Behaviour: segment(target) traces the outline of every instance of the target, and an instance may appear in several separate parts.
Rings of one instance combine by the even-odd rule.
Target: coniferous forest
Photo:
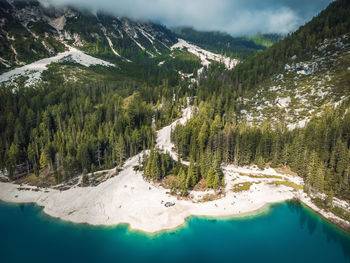
[[[122,165],[127,158],[134,155],[143,149],[148,149],[152,146],[156,128],[167,124],[179,115],[178,106],[165,100],[166,96],[172,96],[172,89],[163,84],[157,87],[149,87],[144,85],[134,92],[133,84],[124,83],[123,95],[128,91],[129,95],[123,97],[118,94],[119,85],[115,86],[104,83],[90,85],[74,86],[55,86],[45,85],[34,88],[24,88],[14,92],[12,89],[3,87],[1,91],[1,142],[0,162],[2,168],[6,168],[10,177],[15,178],[24,173],[33,172],[38,175],[43,168],[48,167],[51,173],[54,173],[57,182],[67,180],[76,175]],[[163,96],[164,104],[161,109],[157,109],[156,105]]]
[[[238,65],[232,72],[224,72],[222,66],[213,64],[198,86],[194,102],[198,107],[198,114],[184,126],[178,125],[171,135],[177,150],[184,158],[193,160],[199,165],[200,177],[207,178],[209,173],[206,167],[211,160],[216,160],[220,163],[243,165],[257,164],[261,169],[268,164],[273,167],[288,166],[305,180],[305,191],[314,193],[325,192],[346,199],[350,199],[350,122],[349,105],[345,104],[339,108],[328,107],[321,116],[313,118],[304,128],[289,130],[285,123],[272,120],[266,120],[260,125],[255,126],[248,123],[240,113],[241,103],[239,98],[248,92],[254,92],[260,84],[267,80],[272,74],[281,70],[294,54],[300,57],[309,57],[312,49],[327,38],[335,38],[347,33],[350,26],[350,3],[346,1],[336,1],[314,19],[294,33],[289,35],[283,40],[263,52],[259,52]],[[344,78],[345,83],[344,88],[350,87],[350,77],[348,73]]]
[[[256,164],[258,168],[288,166],[305,180],[305,192],[324,192],[350,200],[350,118],[349,105],[345,103],[338,108],[328,107],[322,114],[311,119],[304,128],[288,129],[285,123],[267,119],[260,125],[250,124],[241,113],[241,97],[248,92],[253,92],[272,75],[281,71],[295,54],[298,58],[308,58],[314,48],[326,38],[335,38],[348,33],[350,26],[350,3],[344,0],[334,2],[316,18],[268,49],[258,52],[244,60],[234,70],[226,70],[223,65],[214,62],[204,70],[197,83],[188,84],[174,76],[174,71],[184,67],[186,72],[197,72],[201,62],[190,56],[165,62],[171,74],[160,75],[163,79],[155,79],[151,71],[143,75],[145,82],[126,81],[112,84],[104,81],[78,84],[58,84],[53,82],[28,88],[0,87],[0,168],[7,171],[10,178],[15,179],[21,175],[32,173],[38,175],[44,171],[55,177],[56,183],[68,180],[75,176],[122,165],[126,159],[146,149],[151,151],[141,166],[147,179],[160,180],[170,175],[176,176],[171,185],[172,191],[184,195],[204,179],[206,188],[218,189],[223,186],[221,164],[251,165]],[[181,109],[186,106],[187,96],[196,109],[194,116],[184,125],[177,125],[171,136],[176,150],[181,158],[189,162],[189,166],[173,161],[170,156],[155,149],[155,131],[181,116]],[[350,78],[348,73],[344,78],[345,87],[350,87]]]
[[[260,262],[350,262],[350,0],[273,0],[269,1],[223,0],[208,1],[110,0],[90,1],[68,0],[0,0],[0,256],[1,262],[106,262],[210,262],[227,261]]]

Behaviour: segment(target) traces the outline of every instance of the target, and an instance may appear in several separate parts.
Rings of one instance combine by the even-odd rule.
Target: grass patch
[[[247,176],[251,178],[260,178],[258,179],[262,178],[275,179],[284,179],[280,176],[270,175],[265,175],[261,174],[257,175],[252,174],[240,173],[238,173],[242,176]]]
[[[298,176],[297,173],[291,171],[291,168],[288,166],[282,166],[284,167],[275,168],[274,170],[278,173],[285,175],[289,175]]]
[[[254,183],[250,182],[245,182],[243,183],[235,184],[232,188],[231,190],[234,192],[238,192],[245,191],[249,190],[251,186]]]
[[[205,194],[202,199],[201,199],[197,202],[207,202],[217,200],[223,197],[223,195],[221,194]]]
[[[161,182],[161,186],[166,189],[170,189],[175,186],[176,188],[178,185],[178,180],[177,176],[173,175],[169,175],[165,177],[164,177]]]
[[[286,181],[274,181],[273,183],[277,185],[285,185],[285,186],[294,188],[299,189],[303,189],[303,186],[290,182]]]
[[[38,176],[34,175],[36,174],[31,174],[20,179],[15,182],[18,184],[27,184],[33,186],[44,187],[53,186],[57,184],[55,177],[51,174],[42,173]]]
[[[206,181],[203,177],[194,187],[193,190],[198,191],[203,191],[208,190],[207,186],[206,185]]]

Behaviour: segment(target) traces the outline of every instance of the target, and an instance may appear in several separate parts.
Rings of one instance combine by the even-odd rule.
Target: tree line
[[[41,84],[34,87],[13,89],[12,87],[1,87],[0,92],[0,170],[6,170],[11,178],[15,178],[17,174],[32,172],[38,175],[43,168],[47,168],[56,176],[57,182],[68,179],[84,171],[88,172],[122,165],[125,159],[134,155],[144,149],[150,148],[155,138],[155,131],[158,127],[166,124],[177,118],[179,113],[179,105],[172,102],[174,89],[178,92],[178,96],[183,96],[181,87],[168,87],[166,83],[158,86],[150,86],[142,84],[135,88],[135,83],[120,85],[124,88],[120,93],[120,86],[106,83],[92,83],[91,85],[83,84],[57,86]],[[124,94],[123,98],[119,93]]]
[[[149,155],[145,157],[142,167],[144,178],[159,181],[170,175],[175,176],[175,180],[171,181],[170,189],[173,194],[179,194],[183,196],[187,195],[189,190],[191,190],[198,184],[201,179],[205,179],[207,188],[218,189],[223,185],[223,173],[221,169],[219,161],[215,156],[212,160],[212,156],[208,150],[201,163],[196,163],[194,159],[191,159],[188,166],[179,162],[175,162],[168,153],[163,153],[158,149],[152,148]]]
[[[204,175],[209,174],[209,167],[220,167],[209,160],[213,160],[218,164],[224,163],[228,164],[245,165],[257,164],[260,169],[268,165],[272,167],[288,166],[300,176],[304,178],[306,191],[315,193],[322,192],[332,192],[336,196],[350,200],[350,118],[349,107],[344,106],[338,109],[328,108],[321,117],[314,118],[305,127],[292,130],[287,129],[285,124],[281,122],[266,121],[260,126],[251,125],[245,121],[239,122],[232,118],[225,118],[225,114],[215,114],[215,104],[201,103],[198,114],[184,125],[177,125],[172,134],[172,139],[178,152],[182,158],[189,159],[196,163],[204,178],[209,179]]]

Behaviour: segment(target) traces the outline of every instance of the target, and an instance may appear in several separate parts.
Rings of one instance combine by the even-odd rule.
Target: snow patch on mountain
[[[138,29],[147,40],[153,45],[154,42],[153,41],[154,38],[146,32],[141,28],[139,27]]]
[[[138,47],[144,51],[145,49],[145,47],[144,47],[138,42],[133,38],[131,36],[131,39],[135,42]]]
[[[213,53],[209,51],[203,49],[195,45],[191,44],[184,40],[179,38],[178,43],[174,44],[171,48],[171,50],[173,50],[177,48],[181,49],[185,48],[191,53],[199,57],[203,66],[209,66],[212,60],[213,61],[224,63],[226,68],[231,69],[235,67],[238,63],[239,61],[238,59],[234,59],[221,55]]]
[[[6,60],[0,57],[0,63],[4,65],[5,67],[10,68],[11,67],[9,62]]]
[[[103,33],[106,38],[109,45],[112,51],[116,56],[120,57],[119,53],[115,50],[113,44],[111,40],[107,35],[106,29],[101,23],[100,26]]]
[[[65,61],[66,60],[70,60],[75,62],[86,67],[98,65],[109,67],[116,66],[109,62],[90,56],[75,48],[68,45],[68,51],[62,52],[55,56],[47,58],[42,59],[32,63],[12,70],[4,73],[0,77],[0,83],[7,82],[13,83],[18,77],[25,76],[29,78],[25,81],[25,86],[28,87],[40,81],[42,72],[46,71],[48,65],[52,63]]]
[[[41,43],[48,52],[50,55],[54,55],[55,54],[55,50],[50,46],[46,43],[44,42],[46,41],[41,41]]]

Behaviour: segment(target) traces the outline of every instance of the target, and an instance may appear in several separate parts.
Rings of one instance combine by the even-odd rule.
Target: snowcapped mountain
[[[211,61],[215,61],[224,63],[226,68],[231,69],[233,68],[238,64],[239,60],[237,59],[232,59],[228,57],[211,52],[203,49],[195,45],[191,44],[186,41],[182,39],[179,39],[178,43],[177,43],[170,48],[173,49],[177,48],[181,49],[186,48],[190,53],[194,54],[199,57],[203,66],[207,66],[209,65]]]
[[[38,59],[51,56],[68,49],[65,43],[78,48],[91,55],[102,56],[111,53],[118,57],[123,57],[130,60],[133,56],[133,51],[140,49],[145,52],[150,56],[154,56],[166,50],[177,41],[176,37],[168,30],[162,26],[151,23],[145,23],[132,21],[126,18],[119,18],[101,14],[95,14],[85,11],[79,11],[68,7],[61,9],[51,6],[44,6],[36,1],[0,1],[0,31],[1,47],[0,51],[1,63],[1,70],[32,62]]]
[[[145,74],[137,71],[144,71],[146,67],[157,67],[169,74],[173,72],[183,77],[183,73],[197,75],[201,68],[208,65],[214,60],[225,64],[227,68],[232,69],[239,61],[213,53],[178,39],[174,33],[161,25],[150,22],[141,22],[122,17],[117,17],[105,14],[79,10],[69,7],[60,8],[47,4],[43,4],[35,0],[20,1],[14,0],[1,0],[0,5],[0,74],[0,83],[4,82],[14,84],[23,76],[26,78],[22,84],[28,86],[39,82],[42,73],[48,69],[50,64],[76,64],[82,66],[102,66],[113,67],[117,71],[130,75],[130,71],[135,75]]]

